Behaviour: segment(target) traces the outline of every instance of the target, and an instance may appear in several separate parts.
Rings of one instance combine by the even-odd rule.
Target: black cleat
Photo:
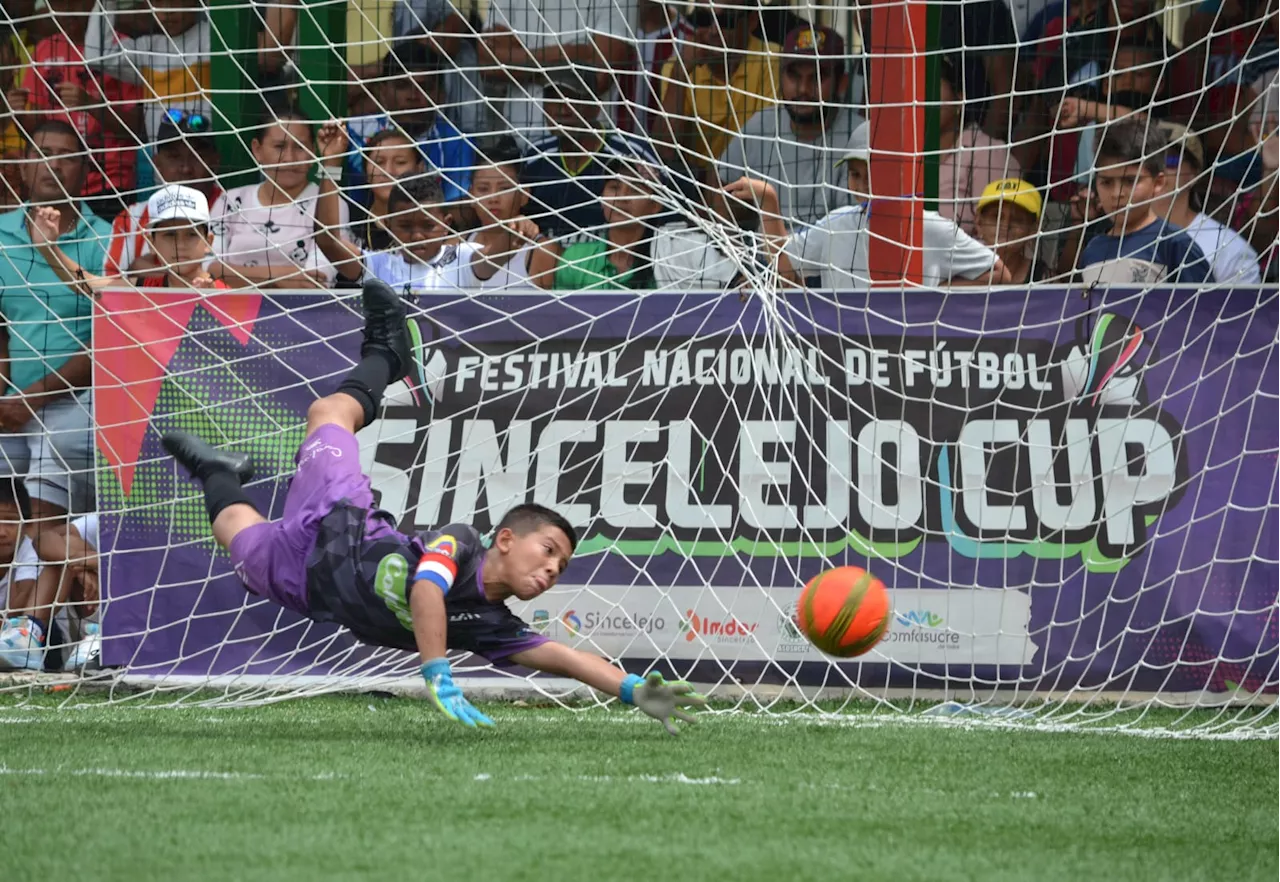
[[[393,372],[389,382],[395,382],[408,376],[413,365],[411,344],[407,324],[407,316],[404,302],[396,291],[384,282],[374,279],[365,282],[363,288],[363,309],[365,316],[364,338],[360,356],[365,357],[376,351],[389,357],[393,365]]]
[[[254,477],[250,457],[246,454],[216,449],[195,435],[181,431],[172,431],[162,436],[162,446],[169,453],[196,478],[202,481],[215,471],[224,470],[234,473],[242,485]]]

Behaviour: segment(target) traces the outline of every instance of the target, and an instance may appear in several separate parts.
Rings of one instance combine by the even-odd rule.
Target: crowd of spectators
[[[646,0],[489,0],[484,13],[443,0],[352,0],[345,54],[351,81],[342,120],[315,120],[300,112],[297,0],[263,6],[255,66],[262,120],[242,134],[259,179],[230,186],[212,101],[213,47],[207,10],[192,0],[157,0],[129,5],[85,0],[6,0],[0,19],[0,350],[6,389],[0,400],[0,474],[22,477],[20,494],[0,482],[0,501],[51,527],[32,532],[30,546],[0,537],[0,556],[24,600],[0,635],[0,667],[31,667],[67,577],[35,591],[24,567],[46,549],[87,559],[86,540],[70,519],[91,509],[93,456],[89,435],[91,297],[114,284],[202,289],[338,287],[376,275],[404,289],[733,289],[758,276],[789,285],[868,288],[871,205],[903,194],[877,191],[870,110],[890,92],[870,75],[872,4],[854,4],[847,34],[774,5]],[[1150,0],[1053,0],[1035,9],[1020,35],[1006,0],[939,3],[935,205],[923,215],[924,284],[931,287],[1034,283],[1242,285],[1276,281],[1279,86],[1276,0],[1204,0],[1184,21]]]

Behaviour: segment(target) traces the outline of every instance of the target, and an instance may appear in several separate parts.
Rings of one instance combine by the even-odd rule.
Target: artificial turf
[[[1277,744],[1273,741],[1168,740],[1110,734],[980,730],[934,725],[842,725],[803,716],[715,715],[674,740],[649,719],[618,710],[572,711],[483,704],[500,725],[496,732],[463,731],[413,699],[330,696],[249,709],[47,708],[0,701],[0,845],[16,880],[229,880],[591,880],[824,880],[1272,880],[1277,878]]]

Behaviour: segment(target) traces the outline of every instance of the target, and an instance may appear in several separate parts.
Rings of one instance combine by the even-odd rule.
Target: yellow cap
[[[997,202],[1010,202],[1029,212],[1038,219],[1042,209],[1042,197],[1033,185],[1022,179],[1009,178],[992,182],[985,187],[975,207],[980,211],[987,206]]]

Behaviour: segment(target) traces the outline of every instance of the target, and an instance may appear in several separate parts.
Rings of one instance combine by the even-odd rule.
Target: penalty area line
[[[109,768],[16,768],[0,765],[0,775],[21,776],[60,776],[146,779],[153,780],[221,780],[225,781],[281,779],[318,781],[335,780],[343,776],[332,773],[298,776],[278,775],[238,772],[221,772],[205,770],[140,770]]]

